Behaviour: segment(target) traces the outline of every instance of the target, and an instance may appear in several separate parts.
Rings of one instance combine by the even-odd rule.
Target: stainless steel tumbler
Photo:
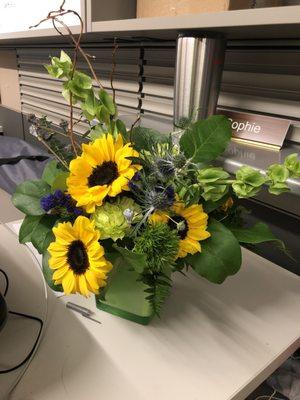
[[[223,67],[225,50],[225,41],[223,38],[186,35],[180,35],[177,40],[177,49],[174,100],[174,125],[176,129],[182,127],[187,120],[192,121],[205,118],[214,113],[218,98]]]

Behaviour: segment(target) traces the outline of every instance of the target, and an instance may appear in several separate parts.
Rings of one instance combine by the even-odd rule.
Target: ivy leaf
[[[214,115],[204,120],[198,121],[185,131],[180,140],[180,146],[187,158],[191,158],[193,162],[197,163],[204,162],[208,162],[213,160],[223,153],[229,143],[231,136],[231,125],[229,120],[225,116],[219,115]]]
[[[46,281],[46,282],[51,289],[55,291],[63,292],[63,289],[61,285],[55,285],[53,280],[52,279],[53,272],[49,267],[49,261],[50,255],[47,250],[43,253],[42,262],[42,268],[44,277]]]
[[[49,194],[50,192],[50,187],[47,183],[42,180],[35,180],[33,181],[26,181],[17,186],[16,190],[12,197],[12,201],[16,208],[17,208],[24,213],[30,215],[42,215],[46,213],[41,207],[40,202],[41,198]]]
[[[211,237],[201,243],[202,248],[201,253],[197,253],[186,257],[186,263],[191,265],[194,270],[200,275],[212,282],[220,284],[229,276],[237,273],[240,268],[242,259],[241,256],[241,249],[237,240],[231,231],[218,221],[211,219],[207,229],[211,233]]]
[[[20,228],[19,235],[19,242],[24,244],[25,243],[30,242],[31,240],[32,233],[42,217],[43,216],[36,216],[27,215],[24,219]]]
[[[102,88],[99,92],[99,98],[108,111],[110,115],[115,115],[116,111],[116,107],[112,97],[104,90]]]
[[[147,258],[145,254],[137,253],[135,253],[125,248],[120,247],[115,244],[113,246],[115,250],[117,250],[121,255],[128,265],[128,266],[132,267],[135,271],[142,274],[147,267]]]
[[[41,254],[45,252],[49,246],[50,244],[54,239],[54,235],[52,231],[52,229],[54,225],[57,220],[57,217],[52,215],[44,215],[35,227],[31,235],[31,241],[33,245],[38,251]]]

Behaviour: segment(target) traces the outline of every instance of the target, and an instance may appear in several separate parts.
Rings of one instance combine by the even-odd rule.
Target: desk
[[[183,400],[242,400],[299,347],[300,327],[300,278],[251,252],[243,249],[243,265],[240,272],[219,286],[210,283],[194,273],[190,273],[188,279],[179,274],[175,278],[172,293],[165,306],[160,320],[156,317],[149,326],[142,326],[97,310],[93,298],[86,299],[76,295],[58,298],[49,290],[49,317],[47,329],[36,355],[13,394],[11,400],[119,400]],[[64,307],[69,300],[95,310],[95,317],[101,321],[101,326]]]

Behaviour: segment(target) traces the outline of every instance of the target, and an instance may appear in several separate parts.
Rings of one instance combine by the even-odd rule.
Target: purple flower
[[[50,194],[42,198],[40,202],[42,208],[47,212],[54,209],[59,210],[66,209],[67,213],[73,214],[77,216],[82,214],[83,213],[82,209],[76,207],[74,202],[70,195],[64,193],[60,190],[55,190],[54,194]]]

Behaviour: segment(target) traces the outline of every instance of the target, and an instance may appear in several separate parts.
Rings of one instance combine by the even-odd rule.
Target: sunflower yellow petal
[[[75,280],[74,273],[69,268],[69,270],[65,275],[62,280],[62,284],[64,291],[66,294],[70,294],[73,293],[75,286]]]

